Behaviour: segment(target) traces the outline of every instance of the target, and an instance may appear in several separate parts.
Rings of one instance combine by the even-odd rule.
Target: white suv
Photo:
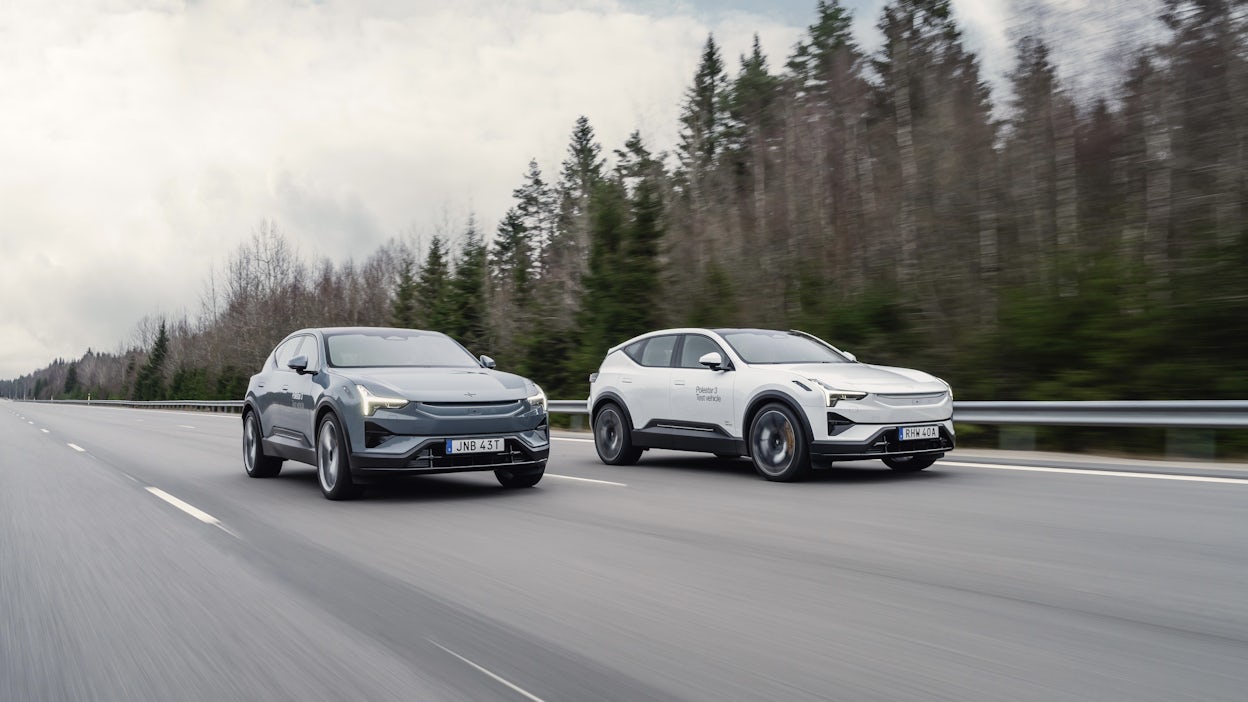
[[[839,460],[879,459],[896,471],[917,471],[928,467],[954,447],[952,389],[942,380],[921,371],[864,364],[815,336],[798,331],[682,328],[657,331],[638,336],[610,349],[596,374],[591,374],[588,404],[598,456],[605,464],[620,465],[636,463],[644,449],[654,448],[709,452],[721,457],[750,456],[759,475],[769,480],[790,481],[804,477],[813,465]]]

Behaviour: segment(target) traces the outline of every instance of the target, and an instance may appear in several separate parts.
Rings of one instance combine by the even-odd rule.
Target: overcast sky
[[[470,212],[491,233],[533,157],[553,181],[577,116],[586,114],[608,154],[637,128],[654,151],[675,144],[679,106],[709,31],[714,33],[732,72],[757,31],[773,66],[779,68],[814,15],[816,0],[530,0],[383,1],[107,0],[94,3],[39,0],[4,0],[0,13],[0,380],[26,374],[58,358],[77,359],[89,348],[116,352],[146,314],[196,315],[205,282],[265,217],[275,221],[307,260],[364,258],[394,236],[430,235],[441,222],[460,228]],[[1003,0],[954,0],[969,45],[998,73],[1009,62]],[[862,41],[870,45],[883,0],[850,0]]]

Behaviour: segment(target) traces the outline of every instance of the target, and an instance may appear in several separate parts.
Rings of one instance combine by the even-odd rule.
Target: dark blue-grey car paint
[[[520,376],[495,370],[489,357],[474,358],[460,347],[469,363],[463,367],[341,367],[330,364],[326,339],[338,335],[427,335],[448,338],[438,332],[368,327],[304,329],[290,334],[274,348],[261,370],[250,379],[243,411],[245,468],[255,478],[277,474],[282,458],[322,467],[325,459],[318,463],[318,433],[327,417],[336,421],[346,456],[347,481],[357,486],[384,476],[490,470],[508,487],[532,486],[542,476],[549,454],[549,432],[544,396],[534,382]],[[504,438],[505,451],[447,455],[447,440],[473,438]],[[360,386],[379,396],[400,398],[408,402],[402,408],[376,408],[372,416],[365,416]],[[326,496],[336,500],[345,494],[333,494],[321,480]],[[272,468],[268,472],[252,469],[267,462]]]

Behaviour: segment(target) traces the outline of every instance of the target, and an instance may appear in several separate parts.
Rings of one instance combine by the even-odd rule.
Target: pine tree
[[[440,236],[434,236],[431,241],[428,252],[415,284],[417,304],[416,318],[418,327],[431,330],[443,331],[452,325],[455,315],[450,297],[451,285],[446,243]]]
[[[417,321],[417,287],[413,270],[414,262],[410,254],[405,251],[401,254],[398,273],[398,278],[391,309],[390,322],[392,326],[402,328],[410,328],[418,326]]]
[[[159,326],[157,336],[147,361],[139,370],[135,382],[133,399],[142,401],[164,399],[165,390],[163,381],[164,363],[169,350],[169,339],[163,319]]]
[[[456,311],[455,319],[450,331],[463,345],[476,354],[484,353],[491,347],[488,324],[487,250],[474,218],[470,218],[459,250],[451,283],[450,299],[452,308]]]

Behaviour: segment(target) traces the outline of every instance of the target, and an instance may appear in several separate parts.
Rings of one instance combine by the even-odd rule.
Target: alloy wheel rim
[[[255,465],[256,455],[257,433],[255,424],[256,422],[254,415],[249,415],[245,425],[244,442],[244,458],[246,466],[249,471],[253,470]]]
[[[337,482],[338,463],[337,458],[338,447],[337,440],[332,423],[326,422],[321,429],[318,450],[319,473],[322,487],[327,490],[332,490]]]
[[[605,410],[600,417],[597,434],[604,452],[610,459],[618,455],[622,441],[622,435],[620,431],[618,415],[612,410]]]
[[[781,412],[770,410],[758,418],[755,425],[753,447],[755,456],[761,469],[769,475],[775,475],[783,472],[791,463],[796,452],[796,437],[792,423]]]

